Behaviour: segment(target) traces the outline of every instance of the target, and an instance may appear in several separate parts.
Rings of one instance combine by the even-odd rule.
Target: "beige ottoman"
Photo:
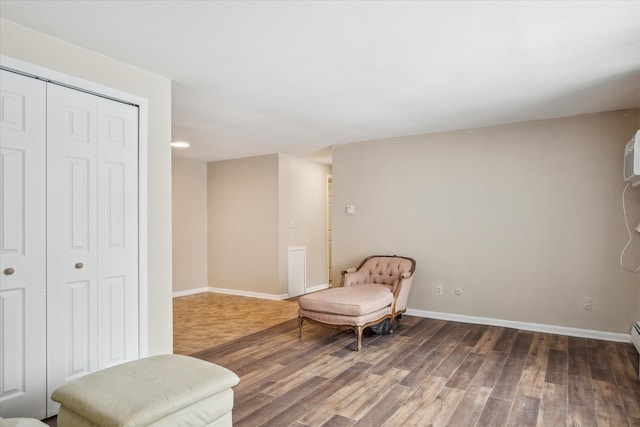
[[[112,426],[116,427],[143,426],[232,426],[233,392],[231,388],[239,383],[238,376],[226,368],[188,356],[176,355],[161,355],[129,362],[84,376],[57,389],[51,398],[61,404],[57,421],[59,427],[84,426]]]
[[[47,424],[35,419],[25,418],[11,418],[5,419],[0,416],[0,427],[47,427]]]

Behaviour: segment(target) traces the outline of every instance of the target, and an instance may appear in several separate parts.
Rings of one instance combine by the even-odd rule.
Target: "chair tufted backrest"
[[[415,262],[413,259],[396,256],[372,256],[364,259],[355,272],[348,275],[347,280],[343,285],[348,286],[357,284],[370,283],[382,284],[392,286],[403,275],[412,274],[415,268]]]
[[[413,266],[411,260],[400,257],[376,256],[365,259],[364,261],[358,269],[361,273],[367,277],[367,283],[373,283],[391,285],[404,273],[408,273],[411,272]]]

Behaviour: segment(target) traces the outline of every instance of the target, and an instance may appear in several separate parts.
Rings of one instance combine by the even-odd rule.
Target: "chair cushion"
[[[391,306],[386,307],[375,311],[374,312],[359,316],[348,316],[331,313],[327,313],[305,310],[301,308],[298,310],[299,316],[313,320],[322,323],[331,325],[352,326],[362,326],[367,324],[378,323],[382,317],[391,316]]]
[[[362,284],[357,286],[333,288],[320,291],[302,296],[299,300],[299,307],[304,310],[349,316],[362,316],[379,310],[391,305],[393,302],[393,295],[389,286],[378,284]]]

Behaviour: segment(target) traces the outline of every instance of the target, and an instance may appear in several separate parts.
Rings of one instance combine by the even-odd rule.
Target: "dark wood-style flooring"
[[[632,344],[609,342],[510,329],[405,316],[394,333],[386,336],[366,335],[361,353],[353,351],[356,341],[352,332],[338,332],[305,323],[302,340],[297,340],[297,320],[291,320],[270,328],[194,354],[199,358],[225,366],[238,374],[242,380],[235,389],[234,426],[333,426],[551,426],[640,426],[640,383],[637,369],[638,355]]]
[[[212,343],[211,347],[192,355],[225,366],[238,374],[242,380],[235,390],[233,417],[235,427],[254,426],[300,427],[379,426],[550,426],[640,426],[640,382],[638,378],[638,354],[631,344],[610,342],[510,329],[405,316],[393,334],[382,336],[365,334],[362,352],[355,352],[355,337],[351,331],[340,332],[305,323],[303,337],[298,339],[297,320],[292,317],[279,325],[272,322],[270,312],[259,309],[264,300],[246,298],[241,301],[252,314],[235,321],[233,327],[225,326],[224,307],[213,316],[208,310],[181,312],[179,303],[194,303],[185,299],[175,299],[174,329],[191,331],[184,337],[177,336],[177,342],[189,341],[194,333],[202,335],[201,343]],[[263,324],[263,331],[248,333],[242,322]],[[215,335],[221,329],[237,332],[236,337]],[[212,295],[200,295],[201,304],[211,304]],[[46,421],[53,426],[57,425],[55,417]]]

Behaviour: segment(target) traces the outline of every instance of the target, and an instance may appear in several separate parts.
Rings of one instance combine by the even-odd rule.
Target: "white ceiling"
[[[640,106],[640,1],[493,2],[309,1],[14,1],[0,0],[1,17],[172,79],[173,83],[173,139],[190,141],[193,147],[175,154],[203,160],[218,160],[280,152],[302,156],[328,152],[327,147],[351,142],[494,125]]]

